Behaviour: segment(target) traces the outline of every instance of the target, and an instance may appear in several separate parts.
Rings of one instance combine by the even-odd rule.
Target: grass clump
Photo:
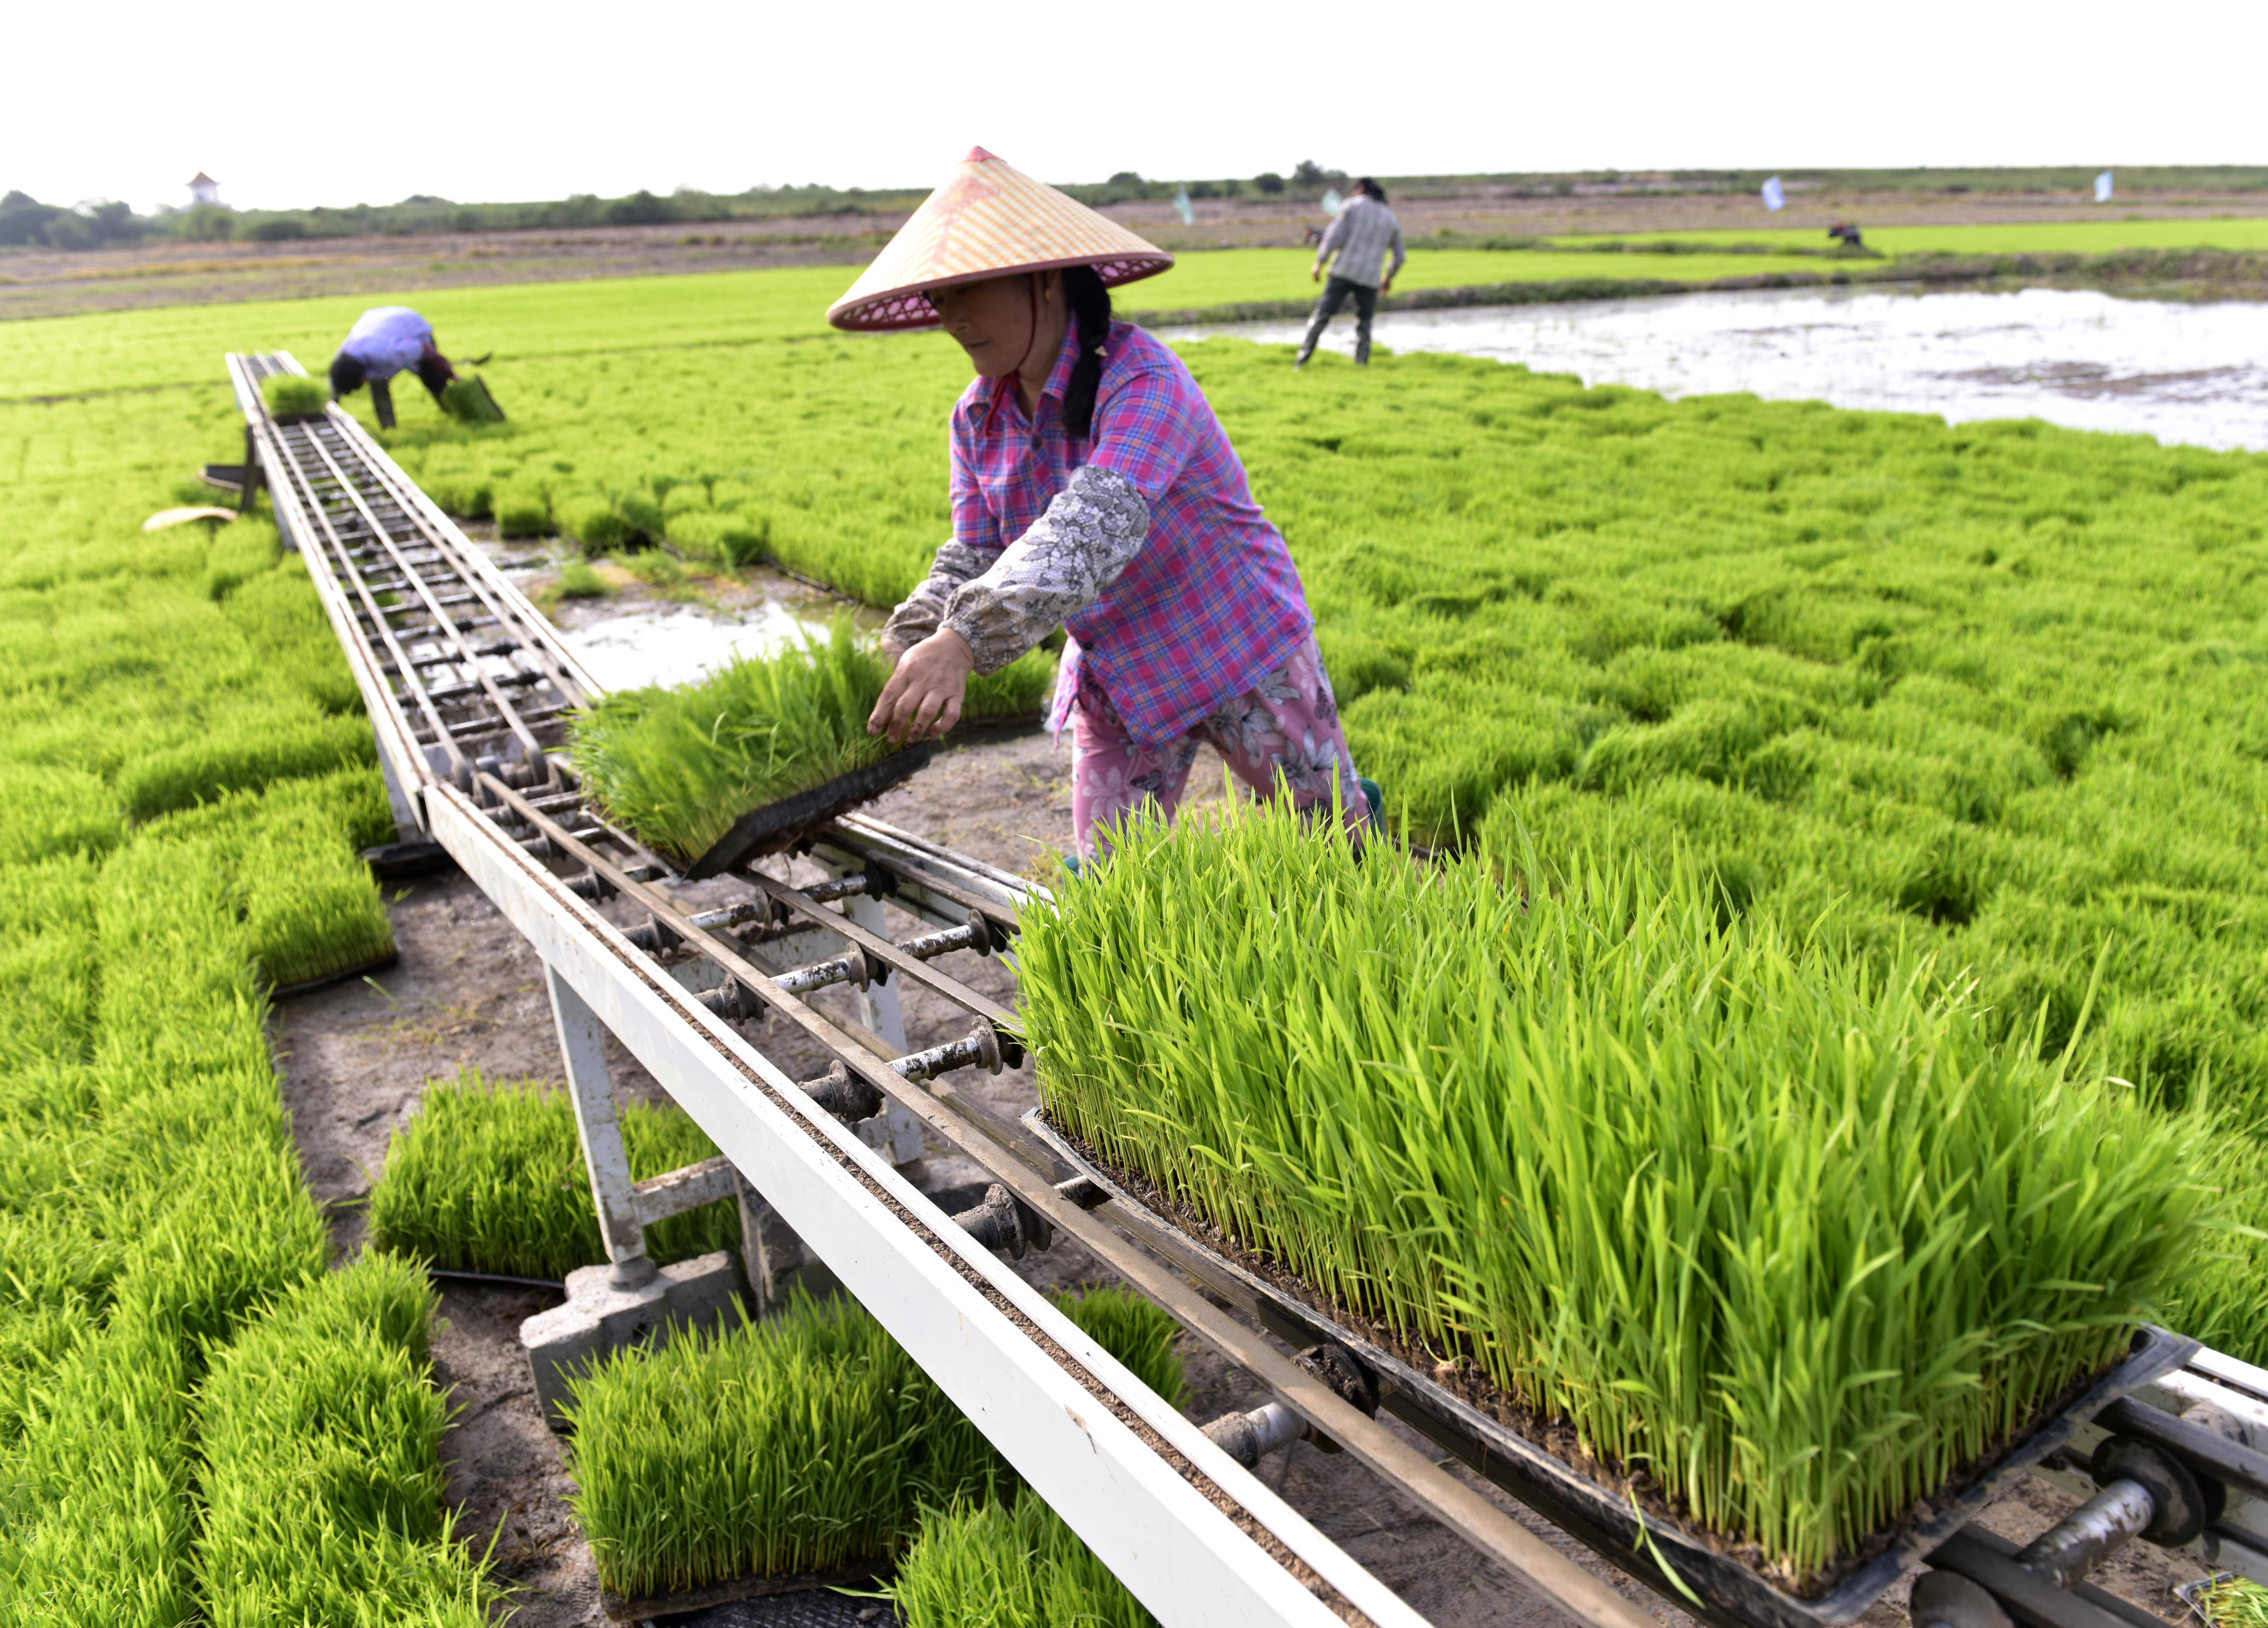
[[[1967,985],[1903,942],[1857,957],[1830,932],[1807,937],[1725,910],[1714,880],[1683,860],[1667,873],[1577,855],[1561,870],[1495,848],[1427,872],[1383,845],[1358,857],[1272,804],[1173,836],[1149,818],[1134,821],[1103,862],[1025,917],[1019,971],[1045,1101],[1057,1122],[1334,1300],[1440,1357],[1460,1358],[1535,1413],[1571,1422],[1588,1452],[1644,1474],[1690,1522],[1759,1548],[1782,1578],[1809,1577],[2027,1423],[2067,1384],[2105,1366],[2205,1248],[2216,1206],[2198,1176],[2203,1116],[2155,1115],[2132,1091],[2072,1076],[2021,1047],[1997,1047]]]
[[[558,598],[569,600],[591,600],[608,597],[614,590],[591,564],[583,560],[572,560],[563,568],[554,589]]]
[[[438,1448],[448,1405],[431,1381],[424,1333],[436,1298],[414,1263],[368,1255],[350,1268],[317,1277],[290,1293],[217,1354],[196,1402],[202,1509],[195,1565],[207,1620],[219,1628],[251,1628],[269,1623],[384,1621],[439,1628],[480,1628],[497,1594],[446,1511]]]
[[[322,415],[330,401],[330,392],[326,380],[305,375],[281,373],[269,376],[261,381],[261,394],[271,418],[286,422]]]
[[[2199,1600],[2207,1617],[2218,1628],[2268,1628],[2268,1587],[2238,1577],[2213,1585]]]
[[[442,409],[453,419],[466,425],[504,422],[505,416],[481,377],[451,379],[444,387],[441,397]]]
[[[881,758],[891,749],[886,740],[868,734],[865,725],[887,676],[880,658],[846,617],[840,617],[824,639],[810,638],[769,657],[740,658],[702,682],[674,689],[658,687],[610,693],[572,723],[571,756],[587,788],[612,814],[656,849],[687,862],[703,853],[746,812],[793,795]]]
[[[953,1510],[925,1512],[917,1541],[901,1562],[887,1592],[901,1623],[910,1628],[1153,1628],[1155,1620],[1051,1508],[1025,1488],[1012,1504],[965,1505]]]
[[[747,1576],[824,1572],[888,1558],[910,1540],[921,1506],[984,1498],[1010,1483],[1010,1473],[991,1448],[871,1316],[843,1300],[819,1305],[799,1296],[791,1308],[759,1324],[676,1338],[654,1352],[619,1356],[574,1383],[566,1412],[575,1430],[576,1514],[589,1539],[602,1583],[622,1595],[638,1597]]]
[[[623,1352],[575,1382],[570,1404],[579,1493],[571,1500],[591,1543],[602,1583],[622,1595],[638,1597],[747,1576],[830,1571],[898,1556],[921,1529],[923,1510],[981,1506],[1012,1492],[1017,1478],[986,1441],[868,1314],[844,1297],[817,1304],[799,1295],[787,1311],[755,1325],[680,1338],[653,1352]],[[1182,1380],[1166,1314],[1117,1290],[1058,1298],[1057,1304],[1154,1389],[1177,1401]]]
[[[526,1081],[493,1086],[470,1069],[427,1090],[419,1116],[394,1134],[369,1203],[371,1234],[375,1248],[419,1256],[439,1268],[551,1278],[606,1258],[570,1101],[563,1092]],[[633,1175],[644,1180],[713,1156],[716,1149],[688,1117],[674,1109],[625,1103],[621,1116]],[[738,1212],[730,1201],[718,1201],[646,1229],[649,1251],[663,1263],[740,1245]]]

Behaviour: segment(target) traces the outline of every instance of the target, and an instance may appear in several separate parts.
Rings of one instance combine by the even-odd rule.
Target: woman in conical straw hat
[[[869,724],[898,742],[944,733],[958,719],[968,676],[1000,670],[1062,626],[1070,633],[1049,722],[1074,729],[1073,838],[1079,855],[1092,858],[1096,836],[1146,798],[1170,814],[1182,796],[1200,740],[1211,741],[1238,776],[1266,795],[1282,785],[1302,807],[1329,809],[1358,834],[1368,819],[1297,571],[1282,537],[1253,500],[1243,468],[1211,406],[1179,356],[1138,327],[1112,320],[1109,287],[1167,269],[1172,258],[1104,217],[975,148],[828,314],[836,326],[856,330],[940,327],[964,349],[976,373],[951,415],[952,539],[940,546],[929,576],[892,615],[882,637],[895,667]]]

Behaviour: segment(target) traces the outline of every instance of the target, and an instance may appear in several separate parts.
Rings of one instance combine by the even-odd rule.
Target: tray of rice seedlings
[[[816,1303],[799,1291],[785,1310],[758,1323],[679,1336],[658,1350],[624,1350],[572,1382],[568,1407],[578,1490],[569,1499],[590,1542],[607,1616],[618,1622],[658,1617],[734,1600],[792,1595],[886,1578],[921,1530],[924,1510],[984,1506],[1017,1492],[1015,1473],[876,1321],[845,1295]],[[1167,1315],[1120,1289],[1056,1296],[1057,1307],[1169,1403],[1179,1404],[1182,1375]]]
[[[270,417],[279,423],[294,423],[323,416],[330,398],[327,381],[305,375],[280,373],[269,376],[261,381],[263,399]]]
[[[787,849],[840,814],[870,799],[924,766],[932,755],[925,742],[893,751],[884,738],[868,734],[865,723],[888,675],[880,656],[847,617],[836,617],[825,638],[809,637],[770,657],[741,657],[696,684],[613,692],[573,720],[570,755],[586,792],[608,816],[697,879],[713,876],[755,857]]]
[[[442,409],[453,419],[465,424],[502,423],[507,416],[481,375],[454,378],[444,387],[441,397]]]
[[[2081,1075],[2037,1045],[1997,1047],[1969,983],[1911,944],[1852,947],[1727,911],[1700,867],[1573,856],[1557,869],[1490,844],[1429,869],[1378,842],[1361,853],[1266,805],[1181,829],[1135,820],[1106,858],[1023,912],[1018,973],[1050,1134],[1195,1268],[1299,1342],[1332,1337],[1373,1366],[1401,1416],[1613,1559],[1719,1618],[1782,1628],[1845,1622],[2103,1403],[2180,1361],[2195,1345],[2147,1323],[2186,1264],[2215,1253],[2227,1223],[2207,1178],[2203,1113],[2154,1113],[2135,1091]]]

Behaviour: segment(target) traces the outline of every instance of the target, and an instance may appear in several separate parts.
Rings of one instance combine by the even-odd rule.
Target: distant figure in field
[[[1328,324],[1351,294],[1357,309],[1356,364],[1366,366],[1369,358],[1373,322],[1380,294],[1390,291],[1393,276],[1403,268],[1407,258],[1397,219],[1387,205],[1385,193],[1374,180],[1365,176],[1355,182],[1355,194],[1322,236],[1311,272],[1311,280],[1322,281],[1325,262],[1337,256],[1295,361],[1295,368],[1304,367]],[[1389,247],[1393,256],[1391,266],[1381,270]]]
[[[389,430],[396,425],[390,393],[390,379],[401,371],[413,369],[438,403],[445,386],[455,377],[451,363],[436,347],[431,325],[415,311],[405,307],[379,307],[367,310],[358,318],[331,362],[329,374],[333,398],[342,399],[368,383],[381,426]]]
[[[1847,248],[1856,250],[1865,248],[1861,230],[1855,223],[1837,220],[1828,230],[1828,236]]]

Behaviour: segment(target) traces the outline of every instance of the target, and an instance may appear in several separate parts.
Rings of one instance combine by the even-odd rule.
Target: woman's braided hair
[[[1104,362],[1101,349],[1108,341],[1112,313],[1112,299],[1098,272],[1092,266],[1078,265],[1064,269],[1061,280],[1070,314],[1077,328],[1079,357],[1070,380],[1064,409],[1065,427],[1071,435],[1084,438],[1091,438],[1093,416]]]

